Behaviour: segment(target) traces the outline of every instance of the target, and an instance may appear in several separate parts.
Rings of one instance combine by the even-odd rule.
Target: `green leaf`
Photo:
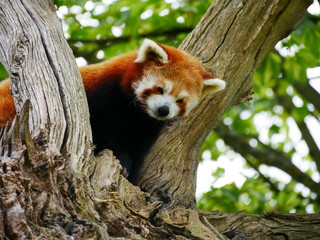
[[[7,78],[8,78],[8,74],[6,70],[2,64],[0,62],[0,80]]]

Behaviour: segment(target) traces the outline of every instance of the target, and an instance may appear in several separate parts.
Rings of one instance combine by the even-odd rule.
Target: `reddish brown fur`
[[[199,97],[202,91],[203,77],[205,75],[209,75],[204,69],[200,63],[198,59],[194,58],[182,51],[180,51],[175,48],[159,44],[166,52],[168,55],[169,62],[163,66],[158,68],[163,77],[170,80],[174,84],[174,88],[170,91],[170,95],[177,98],[182,91],[185,91],[189,93],[189,98],[195,96]],[[179,117],[184,117],[186,112],[186,101],[189,100],[188,97],[183,97],[184,101],[181,103],[177,103],[180,109]],[[155,73],[155,68],[150,71]]]
[[[153,94],[160,94],[158,90],[157,91],[158,87],[156,86],[154,86],[154,87],[150,89],[146,89],[143,93],[142,95],[147,98],[148,97],[152,95]]]
[[[186,109],[186,102],[184,101],[185,102],[177,103],[180,109],[179,116],[179,117],[183,117],[185,115]]]
[[[134,61],[137,57],[137,52],[134,52],[99,63],[79,68],[81,73],[87,96],[95,95],[96,90],[102,87],[104,83],[116,82],[120,81],[124,91],[132,94],[132,83],[142,78],[143,71],[148,74],[148,72],[156,74],[161,71],[161,77],[165,79],[169,79],[175,86],[170,93],[171,96],[177,97],[182,90],[187,91],[191,95],[201,96],[203,76],[206,74],[204,69],[198,60],[185,53],[174,48],[158,44],[167,52],[169,61],[163,65],[151,59],[143,63],[135,63]],[[15,115],[15,109],[13,99],[9,92],[10,84],[9,80],[5,80],[0,83],[0,127],[4,126],[7,122],[11,123]],[[179,106],[181,110],[180,116],[182,116],[185,110],[185,104],[180,102]],[[154,88],[150,93],[144,93],[147,95],[156,93],[158,89]]]
[[[149,60],[145,63],[136,63],[130,64],[129,70],[126,74],[123,83],[126,89],[130,89],[133,82],[139,80],[142,73],[143,67],[145,72],[149,72],[157,75],[157,72],[161,72],[161,76],[166,79],[168,79],[175,84],[175,89],[170,94],[173,96],[175,96],[183,90],[188,91],[192,95],[201,96],[203,76],[206,73],[203,67],[197,59],[192,57],[184,52],[172,47],[167,46],[159,44],[166,52],[168,55],[169,62],[163,65],[156,64],[151,60]],[[140,77],[134,77],[136,73]]]
[[[96,89],[100,88],[104,83],[108,83],[114,81],[121,81],[121,79],[128,68],[128,65],[134,61],[138,53],[134,52],[122,56],[113,58],[107,61],[82,67],[80,69],[87,95],[89,96],[95,93]],[[136,78],[142,75],[137,71],[133,71],[135,72],[130,72],[129,78]],[[129,90],[128,88],[125,89]]]
[[[15,111],[14,102],[12,97],[10,93],[10,81],[11,80],[7,79],[0,82],[0,128],[4,126],[7,122],[12,123],[13,120],[16,113]]]

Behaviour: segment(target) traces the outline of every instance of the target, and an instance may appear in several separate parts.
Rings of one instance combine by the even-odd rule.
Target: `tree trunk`
[[[107,149],[97,157],[93,157],[87,105],[79,72],[62,32],[61,25],[50,2],[41,0],[1,0],[0,5],[0,59],[9,73],[12,83],[12,93],[18,113],[13,124],[0,131],[0,188],[1,198],[0,239],[194,239],[316,239],[320,234],[320,215],[296,215],[273,213],[260,215],[210,213],[185,207],[194,207],[195,179],[198,151],[204,139],[224,111],[234,104],[250,98],[251,76],[264,57],[277,41],[292,31],[301,18],[310,1],[253,1],[225,0],[215,1],[202,21],[181,46],[200,58],[217,76],[228,80],[228,88],[224,93],[206,97],[189,119],[176,123],[165,130],[147,158],[138,184],[148,192],[143,192],[120,175],[120,164]]]

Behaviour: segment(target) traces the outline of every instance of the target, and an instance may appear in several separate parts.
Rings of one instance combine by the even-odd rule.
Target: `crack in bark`
[[[33,12],[26,3],[22,0],[21,2],[24,7],[33,21],[38,30],[45,53],[46,56],[56,80],[57,80],[57,84],[58,90],[62,105],[64,116],[60,116],[64,118],[65,118],[67,123],[71,123],[71,116],[68,110],[70,108],[67,104],[66,95],[63,90],[60,83],[62,82],[58,73],[58,69],[56,68],[56,64],[51,55],[50,52],[49,48],[47,44],[47,40],[44,35],[43,30],[39,22],[36,17],[35,17]],[[66,124],[65,127],[63,135],[62,145],[61,145],[59,150],[63,149],[67,142],[69,135],[69,130],[70,128],[69,124]],[[50,123],[51,122],[50,118],[50,114],[49,117],[48,115]],[[48,100],[44,102],[48,103]],[[47,105],[47,108],[51,107]],[[43,96],[46,98],[46,95]]]
[[[234,27],[234,23],[238,17],[239,13],[242,11],[245,6],[245,3],[243,3],[243,4],[237,13],[236,13],[234,18],[231,22],[224,35],[222,40],[218,46],[217,46],[216,50],[211,57],[210,57],[206,60],[201,61],[205,64],[211,62],[216,55],[219,50],[225,42],[227,37],[228,37],[228,34],[231,28]],[[231,4],[231,1],[230,2]]]

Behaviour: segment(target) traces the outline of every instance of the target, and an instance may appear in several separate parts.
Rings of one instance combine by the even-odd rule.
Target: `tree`
[[[316,198],[318,176],[319,171],[315,167],[319,150],[313,138],[317,129],[308,125],[311,121],[316,124],[319,114],[316,107],[320,100],[319,95],[309,84],[318,81],[314,79],[306,79],[307,68],[312,68],[319,65],[319,57],[318,45],[320,28],[318,15],[311,9],[312,14],[308,12],[299,27],[290,35],[279,43],[275,49],[269,53],[259,69],[253,76],[254,83],[253,88],[254,96],[253,101],[241,104],[231,108],[225,113],[217,128],[207,138],[201,150],[205,152],[206,160],[200,166],[200,170],[208,164],[222,166],[214,173],[215,177],[207,176],[207,182],[217,182],[213,186],[222,182],[229,182],[240,177],[246,176],[245,181],[242,185],[238,183],[232,183],[224,187],[214,188],[198,201],[198,206],[207,210],[219,209],[220,211],[235,212],[245,209],[251,213],[261,213],[266,210],[275,210],[287,212],[316,212],[319,207]],[[138,40],[145,37],[152,37],[163,43],[178,46],[185,37],[187,32],[194,28],[209,6],[211,1],[202,0],[200,1],[137,1],[134,5],[130,5],[130,1],[123,1],[110,3],[105,11],[98,10],[105,6],[98,2],[89,2],[79,6],[72,2],[67,3],[63,2],[59,9],[66,25],[65,29],[68,41],[76,56],[84,57],[88,62],[100,61],[103,56],[109,57],[138,48]],[[235,172],[226,164],[235,165],[229,161],[238,163],[246,161],[250,169],[246,170],[245,166],[238,170],[240,176],[231,175],[230,171]],[[236,137],[240,135],[242,141],[247,143],[240,148],[234,138],[229,138],[230,134]],[[291,100],[293,108],[289,112],[286,106]],[[222,131],[218,131],[221,124],[229,126]],[[294,125],[293,120],[300,125],[298,131]],[[266,161],[263,156],[276,156]],[[208,149],[213,160],[208,161]],[[299,141],[299,130],[304,133]],[[262,151],[255,153],[255,147]],[[267,169],[266,164],[273,167]],[[239,159],[240,153],[244,159]],[[283,161],[276,161],[279,157]],[[305,89],[302,94],[300,89]],[[229,196],[227,200],[225,194]]]
[[[239,2],[220,1],[214,2],[199,24],[180,46],[202,60],[208,69],[230,82],[226,93],[206,97],[188,120],[170,125],[160,137],[145,160],[138,184],[145,192],[134,186],[119,174],[120,166],[107,149],[97,157],[93,156],[87,108],[78,70],[65,40],[53,7],[48,1],[19,1],[1,1],[0,29],[1,61],[9,73],[13,85],[12,90],[18,114],[13,125],[2,130],[0,136],[1,206],[4,216],[1,220],[2,238],[20,239],[44,238],[75,239],[187,239],[277,239],[281,236],[291,239],[316,238],[319,234],[319,215],[291,215],[270,213],[260,216],[247,215],[243,213],[231,214],[210,213],[194,209],[195,173],[199,149],[205,137],[215,125],[224,111],[231,106],[251,98],[251,76],[278,40],[284,37],[296,27],[310,1],[266,1],[263,6],[254,1]],[[171,146],[163,144],[164,138]],[[298,225],[299,222],[312,223]],[[303,236],[298,234],[301,229]]]

